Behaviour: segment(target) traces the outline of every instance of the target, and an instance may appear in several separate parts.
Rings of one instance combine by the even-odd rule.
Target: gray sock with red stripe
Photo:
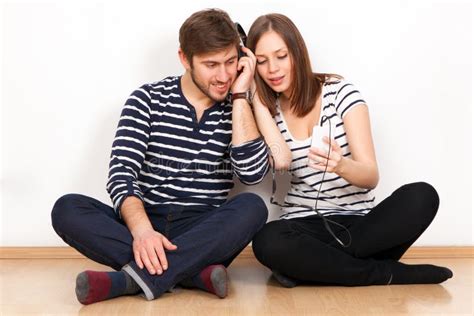
[[[201,271],[200,273],[193,277],[182,281],[180,283],[183,287],[192,288],[198,288],[216,295],[220,298],[225,298],[228,293],[228,280],[226,268],[222,265],[210,265]]]
[[[126,273],[124,271],[112,272],[92,271],[88,270],[78,274],[76,281],[76,288],[75,290],[78,301],[83,304],[86,305],[124,295],[136,294],[141,290],[137,283]]]

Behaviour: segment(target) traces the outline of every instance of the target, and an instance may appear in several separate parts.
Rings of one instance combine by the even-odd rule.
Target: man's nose
[[[222,66],[219,66],[218,71],[216,78],[219,82],[225,83],[225,82],[229,81],[229,80],[231,76],[230,69],[224,65],[220,65]]]

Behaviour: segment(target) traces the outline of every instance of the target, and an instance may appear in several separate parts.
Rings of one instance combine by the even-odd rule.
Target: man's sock
[[[387,284],[437,284],[445,281],[453,276],[453,273],[449,268],[426,264],[412,265],[406,264],[399,262],[394,262],[390,264],[391,277]]]
[[[182,281],[180,283],[183,287],[194,288],[198,288],[216,295],[220,298],[225,298],[228,293],[228,280],[226,268],[222,265],[210,265],[204,269],[198,274],[195,276]]]
[[[272,276],[284,287],[288,288],[292,288],[298,285],[298,284],[297,280],[293,279],[290,277],[284,275],[274,270],[272,270]]]
[[[137,283],[124,271],[112,272],[92,271],[88,270],[78,274],[76,281],[76,295],[79,302],[85,305],[125,295],[137,294],[141,290]]]

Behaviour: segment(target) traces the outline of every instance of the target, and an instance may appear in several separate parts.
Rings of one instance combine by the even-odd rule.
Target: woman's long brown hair
[[[273,31],[280,35],[288,49],[292,66],[292,76],[291,91],[289,99],[291,110],[299,117],[303,117],[311,111],[315,105],[321,93],[323,84],[331,77],[335,77],[341,79],[342,77],[333,74],[313,73],[307,48],[301,34],[293,22],[287,17],[281,14],[274,13],[261,16],[255,20],[250,29],[247,40],[247,47],[254,52],[257,44],[260,39],[266,32]],[[255,76],[258,94],[263,104],[268,107],[272,115],[276,115],[276,100],[278,96],[276,92],[272,90],[256,72]]]

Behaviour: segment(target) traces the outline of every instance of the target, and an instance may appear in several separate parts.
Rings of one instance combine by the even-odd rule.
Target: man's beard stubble
[[[210,94],[209,89],[207,89],[200,81],[195,78],[194,74],[194,70],[191,68],[190,74],[193,82],[200,91],[210,99],[214,101],[215,102],[221,102],[225,100],[227,96],[228,92],[222,99],[216,99]]]

